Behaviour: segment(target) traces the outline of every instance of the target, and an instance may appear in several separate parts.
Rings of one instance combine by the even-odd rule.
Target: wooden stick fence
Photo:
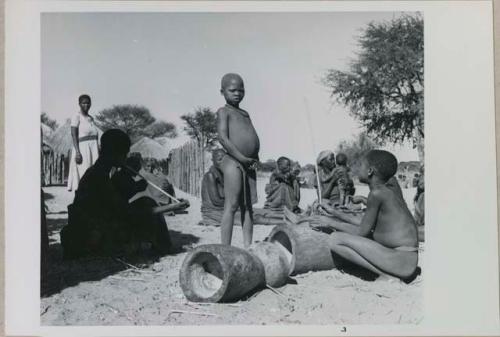
[[[195,142],[191,141],[178,148],[172,150],[168,168],[168,178],[173,185],[185,192],[198,197],[201,195],[201,182],[206,169],[209,169],[205,163],[205,153],[201,147]]]
[[[50,149],[44,149],[41,154],[42,179],[42,186],[60,185],[65,184],[68,173],[68,159],[63,155],[55,152]]]

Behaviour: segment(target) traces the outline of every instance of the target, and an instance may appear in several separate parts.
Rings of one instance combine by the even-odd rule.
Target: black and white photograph
[[[307,324],[417,324],[423,319],[422,300],[424,241],[424,16],[418,12],[344,12],[330,13],[43,13],[41,19],[42,237],[41,322],[48,325]]]
[[[30,270],[35,266],[36,277],[18,282],[17,290],[36,284],[25,297],[37,302],[36,324],[47,334],[61,328],[189,328],[190,334],[217,333],[211,328],[234,327],[234,334],[306,333],[308,325],[318,327],[320,334],[371,333],[355,327],[371,327],[392,334],[448,333],[438,325],[441,306],[432,307],[433,295],[455,296],[444,291],[457,275],[480,284],[486,266],[497,265],[488,285],[498,283],[498,243],[492,234],[497,231],[494,129],[484,129],[494,118],[488,77],[478,64],[476,87],[472,76],[459,82],[436,54],[439,48],[464,58],[480,49],[436,42],[428,36],[443,36],[454,26],[436,25],[438,14],[455,13],[446,7],[426,11],[426,7],[382,5],[350,8],[347,3],[325,10],[275,3],[264,10],[236,3],[170,5],[102,2],[102,8],[81,0],[72,6],[49,1],[31,14],[40,30],[31,48],[13,55],[37,60],[36,93],[31,95],[39,108],[27,115],[13,117],[14,106],[7,104],[7,158],[18,166],[30,156],[28,168],[14,172],[31,186],[24,204],[19,203],[24,184],[13,194],[14,182],[7,183],[7,258],[21,229],[13,230],[13,219],[29,216],[31,245]],[[454,88],[457,102],[479,97],[474,104],[460,103],[464,110],[474,106],[477,119],[463,117],[453,101],[441,102]],[[17,118],[36,124],[37,134],[23,139]],[[13,143],[30,142],[27,152],[13,155]],[[483,331],[498,329],[489,312]],[[459,314],[455,315],[465,325],[480,318]],[[476,20],[477,30],[487,30],[491,22]],[[482,285],[475,298],[479,301],[490,286]],[[449,280],[440,279],[438,269],[449,270]],[[488,70],[490,57],[475,60]],[[483,18],[486,6],[478,6],[476,18]],[[11,81],[13,88],[20,88],[22,75]],[[464,74],[474,73],[470,64],[463,64]],[[444,90],[443,76],[454,82]],[[475,296],[466,289],[463,302]],[[476,159],[485,163],[472,172]],[[498,289],[490,291],[492,301],[498,297]],[[474,224],[479,232],[463,232]],[[471,259],[453,254],[456,249]],[[6,174],[14,175],[12,163]],[[464,41],[474,40],[463,33]]]

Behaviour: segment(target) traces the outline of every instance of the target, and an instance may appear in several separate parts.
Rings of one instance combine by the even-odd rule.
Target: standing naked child
[[[259,139],[248,112],[239,108],[239,104],[243,100],[245,93],[243,80],[238,74],[230,73],[223,76],[220,91],[226,101],[226,105],[217,111],[217,123],[218,137],[221,144],[227,152],[222,161],[221,165],[224,181],[224,193],[225,197],[224,210],[221,223],[221,238],[222,244],[231,245],[232,233],[235,214],[239,208],[241,212],[241,221],[243,225],[243,236],[244,246],[248,247],[252,242],[253,230],[253,223],[252,204],[257,203],[256,182],[256,169],[259,159],[258,155],[260,147]]]
[[[352,262],[380,275],[387,275],[394,276],[404,279],[411,277],[416,270],[418,258],[417,247],[417,229],[414,219],[401,195],[392,188],[386,185],[387,181],[397,172],[397,160],[390,152],[379,150],[372,150],[366,155],[361,164],[359,177],[360,181],[369,184],[370,192],[368,196],[366,212],[361,221],[356,222],[350,217],[346,217],[344,213],[325,203],[322,206],[327,212],[349,223],[336,222],[331,225],[334,229],[346,233],[332,233],[331,238],[331,248],[333,252]]]

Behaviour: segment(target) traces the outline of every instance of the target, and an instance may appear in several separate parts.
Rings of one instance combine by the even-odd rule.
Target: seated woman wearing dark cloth
[[[130,148],[130,139],[123,131],[112,129],[105,132],[101,139],[101,149],[97,161],[84,175],[81,180],[73,202],[68,208],[68,225],[64,227],[61,233],[61,241],[65,258],[74,258],[89,255],[112,255],[132,253],[136,251],[141,242],[151,242],[154,251],[160,254],[165,254],[171,249],[171,243],[167,226],[163,215],[153,213],[153,208],[158,205],[153,199],[145,197],[139,199],[129,204],[127,198],[129,194],[119,190],[112,181],[110,174],[112,170],[123,166]]]

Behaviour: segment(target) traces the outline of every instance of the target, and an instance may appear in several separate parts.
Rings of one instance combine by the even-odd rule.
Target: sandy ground
[[[156,261],[136,258],[125,261],[112,259],[88,259],[77,261],[62,261],[59,239],[59,230],[67,223],[66,205],[72,201],[72,195],[62,187],[43,188],[47,194],[48,220],[50,243],[48,276],[43,284],[40,313],[42,325],[190,325],[223,324],[275,325],[284,324],[417,324],[423,319],[422,274],[409,284],[390,280],[365,280],[350,274],[335,270],[308,273],[293,277],[291,282],[280,288],[281,295],[267,289],[257,292],[250,297],[235,303],[225,304],[199,304],[186,301],[179,285],[179,269],[188,251],[200,244],[219,243],[220,229],[196,225],[200,219],[200,200],[177,190],[178,196],[190,200],[189,214],[166,217],[173,241],[177,243],[178,253],[164,257]],[[268,226],[254,226],[254,241],[262,241],[273,228]],[[302,190],[302,208],[314,198],[314,190]],[[235,227],[232,244],[242,247],[242,233],[240,227]],[[259,204],[263,204],[265,177],[259,180]],[[406,199],[410,202],[415,190],[404,190]],[[357,188],[357,194],[367,194],[366,185]],[[423,265],[423,244],[419,254],[419,264]]]

